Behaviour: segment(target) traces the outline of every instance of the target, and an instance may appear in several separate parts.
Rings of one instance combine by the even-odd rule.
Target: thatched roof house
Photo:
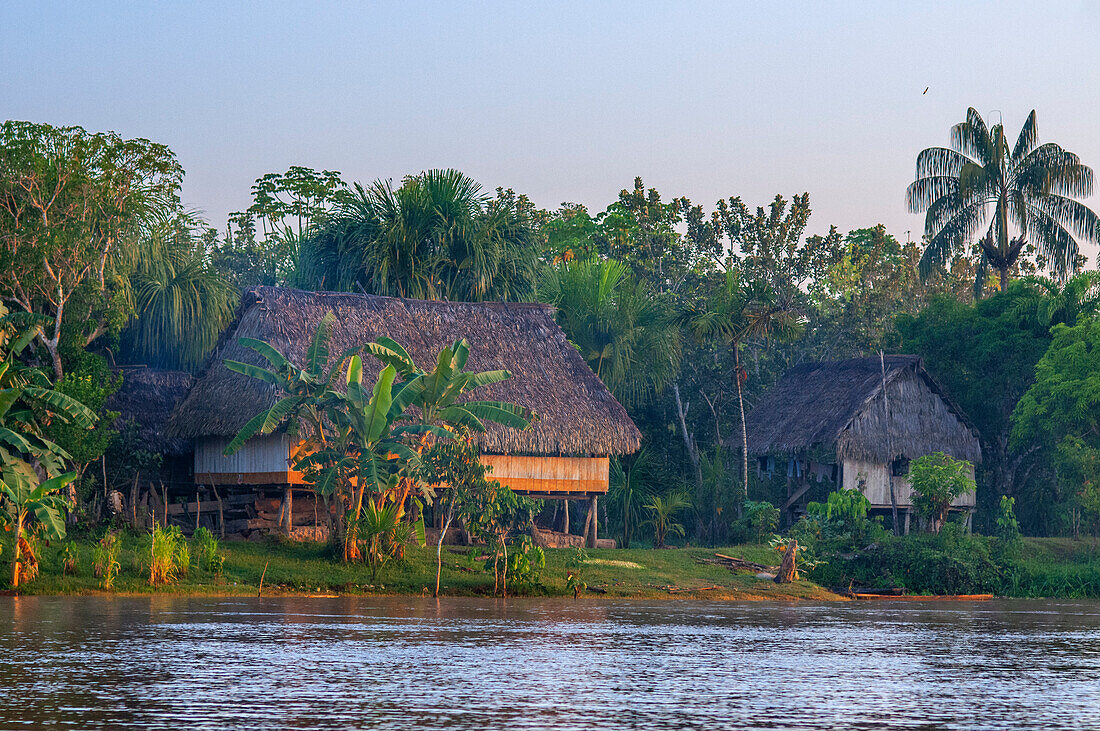
[[[911,491],[905,478],[909,460],[938,451],[975,463],[982,461],[978,437],[967,417],[925,370],[919,356],[891,355],[884,358],[889,424],[883,394],[883,364],[878,357],[803,364],[790,369],[759,402],[746,419],[750,453],[761,457],[761,469],[773,472],[778,467],[787,472],[792,484],[787,507],[795,510],[810,481],[823,481],[831,474],[834,485],[862,488],[875,507],[890,507],[888,477],[895,475],[895,494],[901,496],[898,505],[911,506]],[[973,494],[959,500],[959,507],[973,506]]]
[[[196,440],[195,480],[205,484],[293,484],[298,477],[285,464],[289,446],[285,434],[253,439],[234,457],[222,457],[223,446],[249,419],[276,401],[274,386],[229,371],[222,362],[229,359],[266,365],[259,355],[237,343],[240,337],[258,338],[273,345],[295,362],[302,363],[316,325],[329,310],[337,316],[332,338],[333,354],[387,335],[403,345],[420,365],[432,365],[441,348],[462,337],[472,344],[467,370],[508,369],[514,377],[478,391],[477,398],[509,401],[532,409],[539,416],[531,428],[523,432],[493,424],[478,439],[486,461],[493,463],[493,476],[516,489],[538,494],[559,492],[589,494],[607,491],[608,456],[633,452],[639,447],[640,434],[626,412],[586,364],[554,320],[552,307],[537,304],[422,301],[351,293],[311,292],[275,287],[258,287],[245,294],[237,316],[189,394],[176,410],[168,426],[169,435]]]
[[[166,436],[166,425],[170,415],[187,394],[194,382],[192,375],[186,372],[139,367],[133,368],[120,368],[122,382],[118,390],[107,399],[106,408],[120,414],[115,424],[122,428],[131,423],[136,429],[136,448],[172,457],[189,454],[192,450],[192,441],[187,438]]]

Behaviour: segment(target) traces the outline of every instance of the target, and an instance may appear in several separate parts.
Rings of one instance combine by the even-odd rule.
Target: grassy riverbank
[[[223,541],[224,567],[219,577],[193,567],[174,584],[154,588],[148,585],[148,537],[124,534],[119,559],[121,570],[112,590],[117,593],[164,593],[230,595],[257,595],[262,575],[264,594],[381,594],[430,595],[435,573],[435,548],[408,547],[404,560],[386,565],[373,582],[368,567],[334,562],[324,545],[277,542]],[[763,564],[776,564],[776,553],[767,547],[751,545],[716,549],[668,549],[588,550],[579,574],[589,587],[588,596],[643,598],[695,598],[745,600],[838,599],[834,594],[806,580],[782,586],[745,572],[735,573],[720,566],[699,562],[717,551]],[[63,543],[43,548],[40,576],[20,589],[26,594],[83,594],[103,592],[92,570],[92,541],[75,539],[67,544],[76,558],[75,572],[65,576],[61,573]],[[487,595],[492,592],[493,577],[477,559],[479,551],[445,546],[443,556],[442,592],[449,595]],[[575,549],[549,549],[538,585],[522,589],[520,593],[555,596],[573,596],[566,586],[567,571],[578,571]]]
[[[853,579],[863,586],[904,586],[914,593],[987,593],[1023,597],[1100,597],[1100,543],[1092,539],[1025,538],[1009,553],[988,548],[994,540],[974,536],[946,550],[940,537],[914,536],[886,541],[875,550],[835,557],[812,574],[823,584],[841,586]],[[373,580],[366,565],[335,562],[324,545],[287,543],[273,538],[262,542],[235,540],[221,543],[225,566],[218,576],[193,567],[175,583],[153,588],[148,584],[148,536],[122,533],[119,560],[121,569],[112,592],[124,594],[168,593],[222,595],[257,595],[262,577],[264,595],[315,594],[429,595],[434,582],[435,548],[408,547],[404,560],[391,562]],[[763,545],[742,545],[723,548],[633,549],[588,550],[579,568],[575,549],[548,549],[538,585],[517,588],[519,594],[571,597],[566,581],[567,572],[577,570],[590,588],[586,595],[625,598],[695,598],[741,600],[836,600],[838,596],[810,580],[781,586],[747,572],[733,572],[723,566],[702,562],[718,552],[769,566],[778,562],[775,552]],[[41,547],[41,575],[20,589],[26,594],[90,594],[104,591],[92,571],[93,540],[82,538]],[[442,592],[449,595],[487,595],[492,593],[493,577],[478,560],[479,550],[445,546],[443,557]],[[61,571],[65,553],[75,558],[75,569],[66,575]],[[9,551],[0,554],[0,570],[7,576]]]

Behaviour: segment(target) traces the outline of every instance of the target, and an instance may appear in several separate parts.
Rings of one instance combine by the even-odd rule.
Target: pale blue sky
[[[431,167],[458,167],[489,187],[511,186],[547,208],[572,200],[600,210],[638,175],[667,196],[686,195],[710,208],[718,198],[738,194],[751,203],[766,203],[776,193],[811,192],[813,233],[833,223],[845,229],[882,222],[902,239],[907,228],[917,237],[923,220],[905,213],[904,194],[919,149],[947,142],[949,129],[971,104],[1015,134],[1030,108],[1038,109],[1041,139],[1058,142],[1100,168],[1100,10],[1086,2],[801,3],[731,2],[419,3],[7,2],[0,3],[0,115],[146,137],[170,145],[187,171],[183,197],[221,228],[227,212],[247,206],[254,178],[295,164],[340,170],[349,181],[399,176]]]

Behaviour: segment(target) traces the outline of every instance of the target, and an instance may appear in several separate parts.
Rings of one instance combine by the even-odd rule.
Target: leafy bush
[[[1011,544],[1017,542],[1021,536],[1014,508],[1015,502],[1015,497],[1001,496],[995,523],[997,537],[1006,544]]]
[[[61,571],[62,575],[75,575],[77,568],[78,558],[75,546],[71,541],[67,541],[61,548],[59,555],[59,561],[61,565]]]
[[[959,524],[947,523],[938,534],[895,537],[884,534],[879,541],[852,553],[831,555],[826,563],[819,565],[809,574],[814,580],[829,586],[845,587],[851,584],[878,588],[899,587],[915,593],[949,594],[989,593],[998,591],[1001,585],[1001,570],[992,555],[988,538],[967,534]]]
[[[842,489],[829,494],[825,503],[812,502],[807,505],[807,514],[797,527],[796,536],[802,544],[813,545],[820,542],[819,551],[844,551],[861,548],[884,535],[880,518],[872,519],[868,517],[870,502],[863,493],[856,489]]]
[[[546,565],[545,554],[542,548],[534,544],[530,536],[521,535],[508,556],[508,577],[514,589],[529,590],[540,586],[541,572]]]
[[[743,503],[742,518],[734,523],[733,528],[734,541],[738,543],[743,542],[763,543],[767,541],[778,528],[780,516],[780,510],[769,502],[763,501],[759,502],[748,500]]]
[[[937,452],[921,457],[911,463],[909,479],[914,492],[913,505],[918,514],[929,520],[932,532],[939,532],[943,525],[952,502],[963,494],[975,491],[975,480],[971,477],[972,465],[964,460],[957,460],[941,452]]]

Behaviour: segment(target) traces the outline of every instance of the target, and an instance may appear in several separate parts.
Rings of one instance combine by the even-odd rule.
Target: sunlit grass
[[[219,576],[194,567],[174,583],[156,587],[149,586],[149,536],[123,532],[118,559],[121,569],[113,585],[116,593],[164,593],[258,595],[262,576],[264,594],[398,594],[429,595],[434,582],[435,548],[408,547],[404,560],[388,565],[372,584],[367,566],[335,561],[327,545],[288,543],[273,539],[261,541],[228,540],[220,544],[226,561]],[[719,552],[766,564],[775,564],[775,553],[765,545],[718,548],[642,549],[603,549],[587,551],[583,563],[577,566],[575,549],[549,549],[539,585],[525,593],[573,598],[566,586],[566,572],[579,570],[592,596],[651,598],[672,596],[735,599],[831,598],[827,592],[807,581],[781,586],[747,573],[734,573],[722,567],[698,562]],[[26,593],[101,593],[101,582],[93,575],[93,539],[72,540],[70,552],[76,555],[76,569],[72,575],[61,575],[62,543],[55,543],[44,551],[41,577],[25,587]],[[441,589],[447,595],[490,595],[493,575],[476,560],[480,553],[478,548],[444,547]]]

